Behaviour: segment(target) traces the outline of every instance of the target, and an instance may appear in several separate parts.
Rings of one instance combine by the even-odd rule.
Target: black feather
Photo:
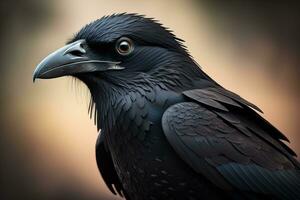
[[[288,140],[282,133],[259,115],[256,111],[262,112],[259,108],[236,94],[225,89],[208,76],[191,57],[183,44],[183,40],[179,39],[168,29],[155,20],[141,15],[122,13],[104,17],[88,24],[79,31],[70,42],[85,40],[84,44],[93,59],[118,63],[119,70],[111,69],[104,71],[71,74],[87,85],[91,93],[91,101],[89,105],[89,115],[94,117],[98,129],[102,131],[96,146],[96,158],[101,175],[111,192],[132,200],[145,199],[279,199],[300,199],[299,162],[294,158],[295,153],[280,140]],[[117,47],[118,41],[125,36],[133,48],[128,55],[119,54]]]

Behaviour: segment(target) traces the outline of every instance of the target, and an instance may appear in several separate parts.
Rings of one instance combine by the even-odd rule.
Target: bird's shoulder
[[[299,168],[299,164],[294,157],[294,152],[281,141],[287,138],[252,109],[260,110],[256,106],[243,99],[237,95],[221,88],[203,88],[184,91],[183,94],[186,98],[186,101],[170,106],[164,113],[162,119],[162,126],[167,139],[178,155],[197,172],[202,174],[218,186],[224,189],[234,187],[244,190],[261,193],[266,193],[279,195],[280,197],[285,196],[293,183],[300,184]],[[295,189],[293,195],[300,195],[299,189]],[[275,191],[273,187],[279,187],[280,184],[282,189]],[[274,185],[268,183],[273,178]],[[261,181],[253,181],[257,179]]]
[[[207,110],[206,114],[213,114],[216,118],[229,127],[234,128],[234,130],[241,134],[252,138],[256,137],[273,147],[280,152],[286,156],[290,158],[296,156],[295,152],[282,142],[284,141],[289,142],[288,138],[281,132],[275,127],[261,116],[258,112],[262,112],[262,110],[255,105],[236,94],[230,91],[218,86],[208,87],[197,89],[186,90],[181,93],[186,97],[186,102],[193,102],[202,108]],[[294,163],[298,165],[298,162]]]

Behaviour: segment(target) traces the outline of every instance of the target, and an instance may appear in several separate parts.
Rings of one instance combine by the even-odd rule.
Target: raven
[[[300,199],[300,164],[295,158],[296,154],[282,141],[289,141],[283,134],[258,114],[259,108],[237,95],[225,89],[206,74],[192,58],[181,40],[156,20],[141,15],[123,13],[103,17],[85,26],[63,47],[47,56],[37,67],[33,75],[33,81],[37,78],[46,79],[64,76],[72,76],[82,81],[88,88],[91,94],[91,100],[89,109],[90,115],[94,115],[98,130],[102,129],[96,144],[96,157],[99,170],[107,186],[112,193],[121,195],[128,200],[157,199]]]

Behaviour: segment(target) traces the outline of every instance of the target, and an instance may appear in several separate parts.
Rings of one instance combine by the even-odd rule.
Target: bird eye
[[[125,37],[121,38],[120,38],[117,43],[116,48],[117,52],[122,55],[129,55],[133,50],[133,46],[132,41],[128,38],[123,38]]]

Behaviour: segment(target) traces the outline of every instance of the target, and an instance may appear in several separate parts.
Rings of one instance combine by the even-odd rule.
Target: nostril
[[[67,49],[64,52],[64,54],[66,54],[77,57],[83,57],[83,56],[86,52],[86,51],[83,45],[84,41],[85,40],[79,40],[79,41],[69,44]]]
[[[83,56],[84,53],[82,51],[78,50],[75,50],[68,52],[68,54],[79,57]]]

